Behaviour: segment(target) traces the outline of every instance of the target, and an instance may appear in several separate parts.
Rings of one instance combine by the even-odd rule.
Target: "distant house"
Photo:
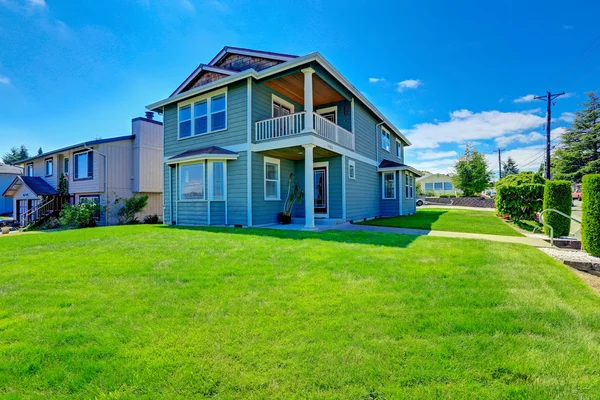
[[[115,198],[128,198],[136,194],[144,194],[149,196],[148,205],[139,218],[152,214],[162,215],[162,180],[163,126],[161,122],[153,120],[153,113],[147,113],[146,117],[132,119],[132,135],[88,141],[38,155],[22,161],[24,168],[24,176],[13,177],[12,182],[4,191],[3,196],[10,197],[13,202],[13,218],[25,225],[61,208],[67,203],[78,203],[84,201],[92,201],[108,207],[99,218],[99,225],[109,225],[117,223]],[[62,175],[66,182],[68,195],[60,195],[59,190]]]
[[[427,174],[417,179],[417,184],[420,184],[423,191],[428,192],[432,191],[436,193],[436,195],[451,194],[457,194],[458,190],[454,188],[454,186],[451,178],[449,175],[441,174]]]
[[[301,56],[230,47],[226,47],[207,64],[202,64],[168,97],[147,107],[164,115],[165,131],[164,163],[165,167],[165,220],[167,224],[188,225],[225,225],[256,226],[276,223],[286,201],[288,178],[293,173],[305,195],[305,201],[294,208],[292,217],[307,230],[315,229],[315,224],[331,224],[381,216],[415,214],[415,178],[421,175],[417,170],[405,164],[404,150],[411,142],[338,71],[317,52]]]
[[[23,170],[21,167],[4,164],[0,162],[0,193],[3,193],[10,185],[15,179],[15,177],[22,175]],[[4,197],[0,197],[0,215],[12,215],[13,211],[13,201],[11,198],[2,196]]]

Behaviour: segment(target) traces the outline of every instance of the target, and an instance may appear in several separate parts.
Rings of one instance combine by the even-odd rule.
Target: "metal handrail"
[[[552,226],[548,224],[546,224],[543,218],[543,214],[549,211],[555,212],[580,224],[582,222],[558,210],[554,209],[546,209],[542,211],[541,211],[539,216],[542,225],[549,228],[550,230],[550,237],[551,241],[550,242],[553,247],[554,243],[554,233],[553,235],[554,230]],[[538,228],[536,227],[533,231],[534,234]]]

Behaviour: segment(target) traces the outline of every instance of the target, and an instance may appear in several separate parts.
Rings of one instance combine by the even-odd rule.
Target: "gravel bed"
[[[589,254],[584,251],[578,250],[574,250],[551,248],[539,248],[544,252],[552,257],[557,259],[561,261],[567,261],[588,262],[596,264],[600,264],[600,257],[595,257]]]

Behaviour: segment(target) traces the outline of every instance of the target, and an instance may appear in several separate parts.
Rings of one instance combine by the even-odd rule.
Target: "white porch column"
[[[304,101],[305,121],[305,131],[311,131],[314,129],[313,122],[313,75],[315,72],[315,70],[309,67],[301,70],[304,74]]]
[[[305,225],[304,230],[316,230],[314,222],[314,182],[313,159],[313,150],[316,145],[310,144],[306,144],[301,146],[303,146],[305,150],[305,186],[304,190],[305,198]]]

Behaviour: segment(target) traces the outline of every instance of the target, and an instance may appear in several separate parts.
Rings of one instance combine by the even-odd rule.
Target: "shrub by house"
[[[583,180],[582,198],[583,202],[582,239],[583,248],[589,253],[596,256],[600,256],[600,174],[584,175]]]
[[[518,174],[511,175],[499,180],[496,184],[496,188],[497,194],[495,200],[497,209],[499,213],[507,215],[513,220],[529,220],[534,218],[535,213],[541,211],[543,206],[544,188],[544,179],[541,175],[528,172],[522,172]]]
[[[543,209],[554,209],[570,216],[572,204],[571,191],[572,187],[570,181],[560,180],[547,180],[545,184],[544,195]],[[555,212],[550,211],[545,213],[543,217],[546,224],[552,226],[554,237],[567,236],[570,231],[570,219]],[[550,229],[544,225],[544,230],[547,235],[550,235]]]

